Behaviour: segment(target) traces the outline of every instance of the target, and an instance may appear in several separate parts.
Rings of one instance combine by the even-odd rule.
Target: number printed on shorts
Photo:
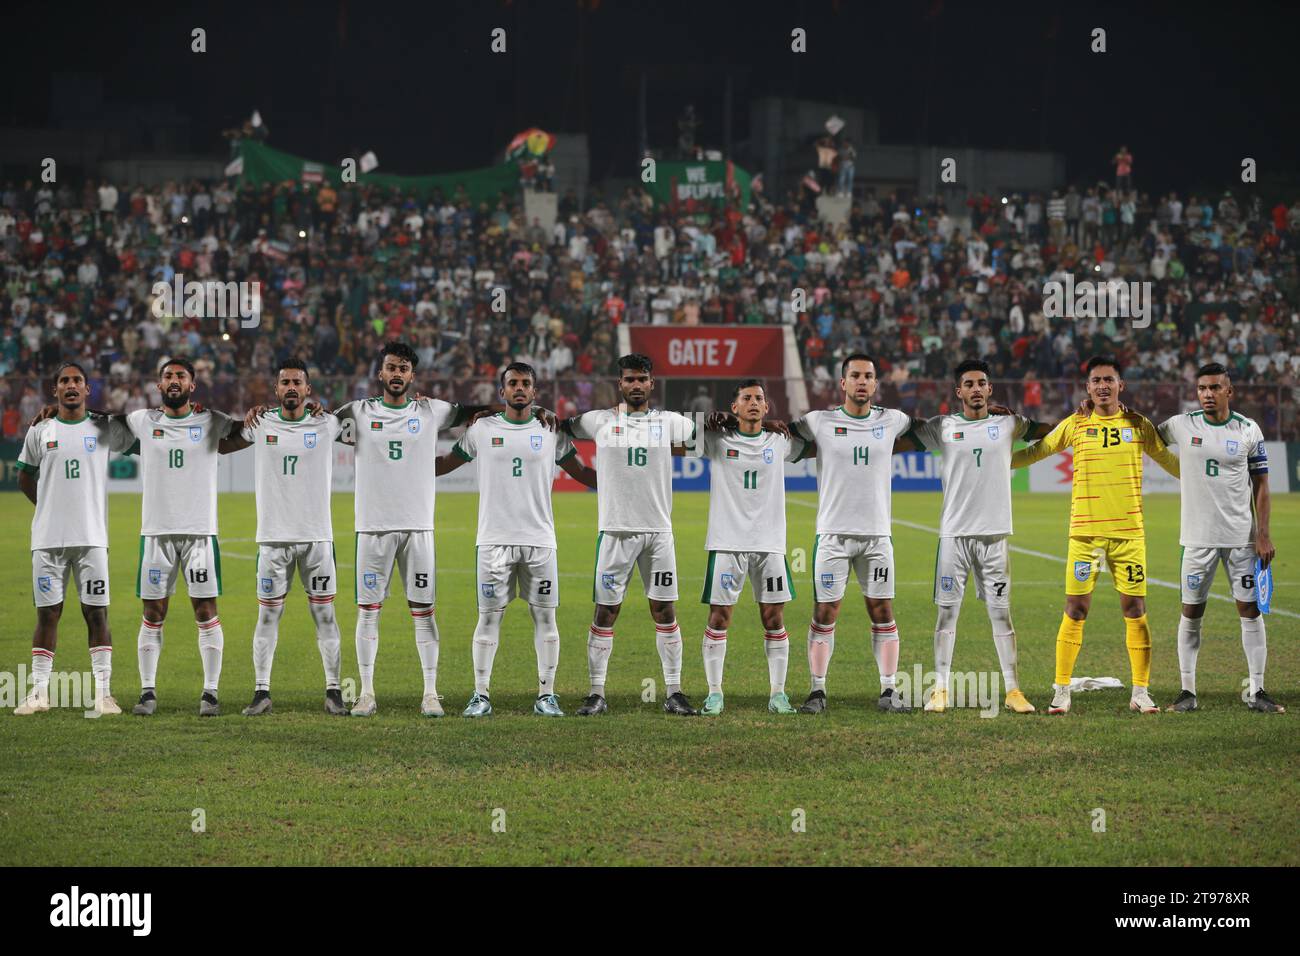
[[[1241,587],[1246,590],[1253,590],[1256,586],[1256,582],[1253,574],[1241,575]]]
[[[552,580],[543,580],[538,582],[537,594],[540,596],[549,596],[552,592]]]
[[[673,586],[673,571],[655,571],[652,575],[653,586],[661,588],[669,588]]]
[[[329,587],[329,583],[331,579],[331,575],[323,575],[319,576],[312,576],[310,580],[310,590],[315,591],[324,591]]]
[[[103,596],[106,592],[106,582],[103,580],[90,580],[85,582],[85,591],[86,595]]]
[[[780,592],[785,590],[784,576],[770,576],[765,579],[765,592],[772,593]]]
[[[414,576],[415,582],[415,587],[418,589],[425,589],[428,585],[428,579],[429,577],[427,572],[416,572]]]
[[[873,569],[873,580],[887,582],[889,579],[889,568],[878,566]]]
[[[1145,579],[1145,574],[1144,567],[1139,564],[1131,564],[1127,566],[1127,579],[1129,583],[1142,583]]]
[[[195,584],[202,584],[208,582],[208,569],[204,568],[190,568],[187,573],[190,583]]]

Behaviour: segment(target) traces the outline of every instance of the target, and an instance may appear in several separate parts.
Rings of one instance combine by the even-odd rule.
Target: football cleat
[[[935,687],[932,690],[929,698],[924,706],[924,712],[930,712],[941,713],[945,712],[948,706],[948,693],[946,688]]]
[[[696,716],[700,713],[693,708],[688,699],[683,692],[679,691],[665,698],[664,705],[664,712],[671,715],[686,716]]]
[[[779,692],[770,696],[768,704],[768,712],[778,714],[793,714],[797,712],[790,702],[788,696],[785,692]]]
[[[251,703],[241,711],[244,716],[256,716],[272,713],[272,703],[269,690],[255,690]]]
[[[533,711],[535,715],[547,717],[561,717],[565,716],[558,702],[558,697],[554,694],[540,695],[534,702]]]
[[[605,714],[608,710],[608,706],[606,700],[603,696],[596,694],[590,694],[584,700],[582,704],[576,711],[576,716],[592,716]]]
[[[338,716],[348,716],[348,710],[342,698],[340,688],[331,688],[326,690],[325,695],[324,709],[326,714]]]
[[[434,694],[425,694],[422,699],[421,708],[421,715],[425,717],[434,718],[440,718],[444,716],[445,712],[441,703],[441,696]]]
[[[716,716],[722,714],[724,707],[724,695],[720,692],[712,692],[707,695],[699,713],[704,716]]]
[[[472,696],[466,707],[462,712],[461,717],[476,718],[490,716],[493,712],[489,697],[486,695],[475,692]]]
[[[1262,687],[1255,694],[1253,699],[1246,704],[1250,710],[1263,713],[1285,713],[1285,707],[1272,700]]]
[[[1007,693],[1004,702],[1005,707],[1015,713],[1033,713],[1037,710],[1032,703],[1031,704],[1020,689],[1013,689]]]
[[[823,714],[827,712],[828,706],[827,696],[823,690],[813,690],[808,696],[805,702],[798,710],[799,713],[808,714]]]
[[[349,716],[366,717],[370,717],[375,715],[377,711],[377,706],[375,697],[373,693],[362,693],[350,710]]]
[[[145,689],[142,693],[138,702],[133,707],[133,715],[144,716],[154,715],[156,708],[156,696],[153,689]]]
[[[1160,713],[1160,709],[1151,697],[1146,687],[1134,686],[1132,692],[1130,709],[1144,714]]]
[[[93,711],[96,716],[103,716],[120,715],[123,713],[120,707],[111,695],[102,696],[97,698]]]
[[[205,691],[201,696],[199,704],[199,717],[214,717],[220,715],[220,708],[216,694]]]
[[[1071,691],[1069,685],[1053,684],[1054,692],[1052,700],[1047,712],[1050,715],[1064,715],[1069,713],[1071,706]]]
[[[1181,713],[1192,712],[1198,710],[1199,706],[1196,694],[1183,689],[1173,703],[1167,709],[1168,711]]]
[[[14,714],[18,716],[28,716],[40,712],[47,712],[50,708],[48,690],[44,692],[34,691],[20,704],[14,710]]]
[[[877,701],[877,706],[879,710],[892,713],[910,713],[912,709],[896,692],[894,688],[886,688],[880,695]]]

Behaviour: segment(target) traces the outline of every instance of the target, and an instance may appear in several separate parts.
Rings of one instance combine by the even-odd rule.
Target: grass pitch
[[[227,641],[219,720],[196,717],[201,674],[193,617],[183,593],[173,600],[159,675],[159,715],[88,721],[73,707],[26,719],[0,714],[0,863],[38,865],[386,864],[1300,864],[1296,830],[1300,617],[1297,580],[1300,496],[1275,497],[1272,527],[1278,551],[1267,688],[1293,712],[1275,717],[1247,712],[1239,697],[1245,665],[1232,603],[1211,599],[1199,663],[1200,713],[1141,717],[1127,712],[1128,663],[1116,595],[1102,576],[1076,673],[1119,676],[1127,689],[1078,694],[1068,718],[1002,713],[986,720],[974,709],[902,716],[876,713],[877,681],[866,613],[852,585],[839,623],[825,718],[769,716],[761,631],[751,595],[743,597],[730,632],[724,716],[711,720],[670,719],[660,712],[661,674],[644,600],[630,599],[618,624],[610,671],[610,717],[593,720],[534,718],[535,666],[528,610],[517,601],[507,613],[493,681],[494,718],[473,722],[456,717],[472,691],[474,496],[440,495],[438,505],[438,618],[442,642],[439,687],[450,717],[435,721],[418,716],[421,681],[408,613],[396,595],[385,605],[376,677],[380,716],[371,720],[328,718],[321,712],[322,674],[305,598],[298,589],[287,603],[273,674],[274,715],[256,720],[238,715],[252,691],[251,635],[255,618],[253,496],[230,494],[220,498],[224,592],[219,605]],[[1048,703],[1063,590],[1067,497],[1025,494],[1015,499],[1016,546],[1041,554],[1013,553],[1013,614],[1019,636],[1021,685],[1041,711]],[[901,493],[894,498],[900,669],[932,668],[932,568],[940,496]],[[596,530],[595,495],[555,495],[561,570],[561,657],[556,689],[569,712],[586,691],[585,641]],[[135,657],[138,497],[110,495],[115,697],[128,709],[139,691]],[[32,624],[27,500],[7,493],[0,508],[9,535],[0,586],[9,613],[0,622],[0,672],[29,666]],[[699,645],[707,611],[699,604],[707,495],[682,493],[674,501],[687,693],[698,706],[705,692]],[[815,495],[791,494],[788,538],[799,598],[786,609],[791,648],[789,691],[797,704],[807,690],[805,635],[812,602],[809,570],[795,549],[812,547]],[[1177,592],[1153,583],[1147,600],[1154,633],[1153,696],[1167,705],[1179,690],[1176,650]],[[1149,577],[1177,581],[1178,502],[1174,496],[1149,496],[1147,502]],[[345,678],[354,678],[350,496],[334,499]],[[953,670],[998,672],[987,618],[970,587],[959,631]],[[72,602],[65,610],[55,671],[89,670],[83,624]],[[645,679],[654,681],[656,701],[641,700]]]

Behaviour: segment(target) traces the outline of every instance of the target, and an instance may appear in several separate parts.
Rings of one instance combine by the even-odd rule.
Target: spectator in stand
[[[1131,178],[1133,163],[1133,156],[1126,146],[1122,145],[1112,159],[1112,163],[1116,170],[1116,190],[1120,192],[1127,192],[1133,187]]]

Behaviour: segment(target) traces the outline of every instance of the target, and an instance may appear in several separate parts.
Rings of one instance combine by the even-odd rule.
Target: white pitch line
[[[1057,555],[1025,548],[1012,544],[1008,547],[1012,551],[1030,556],[1053,561],[1060,564],[1066,564],[1066,559]],[[895,517],[892,522],[909,528],[938,535],[939,529]],[[1178,591],[1182,591],[1179,584],[1148,576],[1147,582]],[[1271,614],[1300,619],[1300,614],[1279,608],[1272,607]],[[1233,598],[1223,595],[1211,593],[1208,597],[1225,602],[1236,603]],[[806,507],[817,508],[816,504],[795,498],[790,498],[789,501]]]

